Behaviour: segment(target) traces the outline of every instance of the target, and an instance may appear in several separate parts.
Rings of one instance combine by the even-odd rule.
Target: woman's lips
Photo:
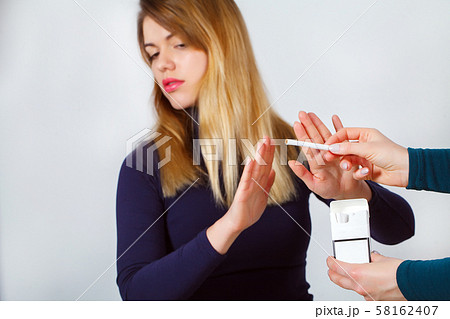
[[[184,83],[184,81],[171,78],[170,78],[163,80],[163,82],[164,88],[167,93],[173,92],[174,91]]]

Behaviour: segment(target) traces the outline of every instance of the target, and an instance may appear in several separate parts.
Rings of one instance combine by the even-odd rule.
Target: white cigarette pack
[[[366,199],[353,199],[351,200],[340,200],[331,202],[330,207],[330,218],[334,257],[338,260],[350,263],[370,263],[370,236],[369,213],[369,207]]]

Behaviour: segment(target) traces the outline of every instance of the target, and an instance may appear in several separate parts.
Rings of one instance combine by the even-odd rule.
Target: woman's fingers
[[[337,132],[342,129],[344,128],[343,124],[341,120],[338,115],[333,115],[332,118],[333,125],[336,131]]]
[[[336,131],[337,132],[338,132],[344,128],[344,127],[341,120],[340,119],[337,115],[333,115],[332,118],[333,125]],[[336,155],[330,152],[326,152],[324,155],[325,160],[330,162],[335,160],[341,156],[337,155]],[[331,136],[325,141],[325,144],[329,145],[333,143],[336,143],[336,134]]]
[[[306,168],[306,167],[299,162],[295,160],[289,160],[288,164],[292,170],[305,184],[310,190],[314,189],[314,178],[312,174]]]
[[[254,170],[252,178],[262,187],[266,187],[265,186],[269,178],[269,175],[272,169],[273,158],[275,151],[275,145],[270,138],[266,136],[263,140],[262,144],[257,151],[255,157],[259,158]]]
[[[264,167],[268,164],[265,160],[267,149],[266,141],[264,137],[263,142],[258,142],[257,146],[257,150],[255,153],[255,159],[256,163],[255,168],[254,167],[252,178],[256,179],[257,180],[261,177],[264,172]]]
[[[253,160],[249,160],[245,166],[243,172],[238,186],[238,190],[242,190],[243,191],[247,190],[253,181],[252,182],[252,178],[253,170],[255,165],[255,161]]]
[[[322,140],[325,141],[330,137],[333,135],[331,133],[326,126],[315,113],[310,112],[308,114],[312,122],[321,136]]]
[[[271,139],[265,136],[263,143],[258,143],[257,148],[255,155],[255,159],[249,161],[245,166],[239,184],[238,189],[244,191],[249,189],[256,181],[260,186],[256,186],[259,188],[266,188],[266,184],[270,182],[270,178],[274,178],[274,174],[272,177],[270,176],[272,168],[271,169],[274,155],[275,145],[271,145]],[[271,182],[273,185],[273,180]]]
[[[309,136],[304,127],[301,123],[296,121],[293,126],[295,134],[296,134],[297,140],[301,141],[310,140]]]
[[[272,170],[273,156],[274,158],[275,148],[275,143],[268,137],[264,137],[264,142],[266,146],[265,152],[263,155],[263,159],[266,164],[263,165],[260,176],[257,176],[257,180],[261,187],[265,188],[269,178],[269,176]]]
[[[271,169],[275,153],[275,143],[271,138],[267,137],[268,141],[268,148],[267,157],[267,161],[266,161],[270,169]]]
[[[305,130],[309,138],[310,138],[312,142],[317,143],[323,144],[324,140],[314,124],[309,116],[306,112],[300,110],[299,115],[299,119]]]
[[[270,192],[270,190],[273,185],[275,179],[275,175],[276,175],[274,170],[272,169],[269,175],[266,187],[265,188],[265,193],[266,197],[268,197]]]
[[[294,131],[298,140],[301,141],[312,141],[309,136],[305,129],[304,125],[298,122],[294,122]],[[315,149],[309,148],[302,149],[303,151],[308,158],[317,158],[315,157],[320,155],[320,151]]]
[[[258,142],[257,145],[255,155],[255,159],[258,165],[261,166],[265,165],[266,163],[264,160],[264,155],[266,151],[266,144],[264,139],[263,142]]]

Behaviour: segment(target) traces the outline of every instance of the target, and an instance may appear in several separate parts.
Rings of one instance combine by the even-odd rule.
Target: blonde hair
[[[284,121],[270,108],[256,123],[251,125],[270,105],[257,66],[245,22],[236,4],[231,0],[140,0],[141,10],[138,17],[138,39],[142,56],[148,65],[151,66],[150,58],[144,47],[143,28],[143,19],[148,16],[164,28],[180,37],[190,45],[206,52],[208,59],[208,67],[201,84],[197,105],[200,126],[198,138],[223,139],[223,156],[221,161],[204,161],[208,172],[203,172],[200,166],[193,165],[192,152],[192,120],[184,111],[174,109],[156,83],[154,87],[154,102],[157,113],[156,131],[173,138],[158,149],[159,154],[164,156],[166,147],[171,147],[172,160],[160,169],[163,194],[167,197],[174,196],[201,176],[208,182],[217,204],[229,207],[233,200],[238,184],[241,169],[239,164],[248,156],[252,157],[251,152],[241,143],[236,143],[236,159],[230,159],[229,148],[230,140],[248,139],[253,145],[265,135],[277,139],[291,138],[295,136],[292,127]],[[277,147],[273,164],[277,176],[271,189],[268,204],[282,203],[295,199],[296,193],[293,174],[288,166],[280,164],[280,151]],[[296,159],[298,154],[294,148],[289,148],[288,159]]]

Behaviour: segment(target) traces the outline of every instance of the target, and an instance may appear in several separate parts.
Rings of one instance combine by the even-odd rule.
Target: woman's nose
[[[175,68],[175,64],[173,58],[170,54],[161,52],[160,51],[157,61],[158,64],[157,67],[159,70],[159,71],[163,72],[167,70],[172,70]]]

